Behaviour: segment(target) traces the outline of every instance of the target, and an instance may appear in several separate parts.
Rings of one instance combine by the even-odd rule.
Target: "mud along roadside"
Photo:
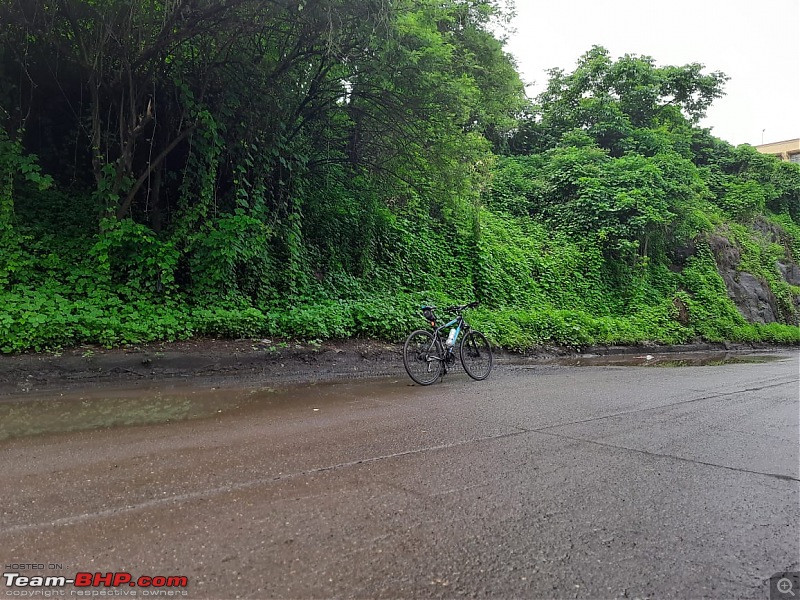
[[[255,380],[285,383],[305,383],[354,378],[405,375],[402,364],[402,345],[370,340],[349,340],[314,343],[266,339],[221,340],[208,338],[181,342],[145,344],[112,349],[95,346],[83,346],[54,353],[36,353],[0,356],[0,396],[57,389],[62,390],[100,385],[168,380],[189,380],[200,385],[235,385]],[[572,358],[614,356],[620,358],[629,357],[634,364],[639,355],[675,355],[679,353],[700,353],[719,354],[779,351],[775,346],[744,344],[702,344],[666,346],[595,347],[576,349],[553,346],[535,348],[525,353],[496,352],[497,365],[519,365],[546,364]]]

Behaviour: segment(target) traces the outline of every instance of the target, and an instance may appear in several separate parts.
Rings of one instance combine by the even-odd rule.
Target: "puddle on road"
[[[230,405],[231,397],[224,402],[217,394],[188,390],[116,390],[112,392],[97,391],[65,394],[61,396],[36,399],[23,398],[18,400],[0,403],[0,440],[39,434],[93,429],[110,426],[159,423],[209,416]]]
[[[259,410],[284,411],[302,415],[305,408],[312,415],[322,407],[324,411],[338,404],[380,403],[390,396],[405,393],[409,390],[406,379],[382,378],[347,382],[338,381],[284,386],[278,389],[257,384],[248,386],[209,388],[160,382],[134,387],[89,387],[62,392],[50,392],[34,396],[35,392],[17,395],[0,400],[0,440],[43,434],[68,432],[113,427],[165,423],[212,417]],[[679,367],[772,362],[791,358],[784,355],[717,353],[695,353],[639,355],[593,356],[556,359],[552,363],[568,366],[622,366]]]
[[[251,386],[247,388],[204,388],[158,384],[134,388],[90,388],[62,393],[49,393],[34,397],[30,394],[21,395],[0,401],[0,440],[50,433],[59,433],[122,426],[156,424],[227,415],[236,412],[268,408],[272,410],[293,410],[305,406],[311,411],[320,406],[329,407],[336,402],[355,403],[366,397],[384,396],[390,393],[403,391],[407,386],[397,386],[397,379],[350,383],[334,382],[289,386],[279,389],[263,386]]]
[[[629,366],[652,367],[681,367],[704,366],[717,366],[733,364],[763,364],[791,358],[784,355],[745,355],[741,354],[697,352],[699,353],[663,354],[653,354],[575,357],[556,359],[554,363],[565,366]]]

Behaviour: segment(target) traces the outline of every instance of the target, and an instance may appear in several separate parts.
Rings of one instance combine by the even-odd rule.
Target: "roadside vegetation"
[[[733,147],[697,125],[711,103],[722,95],[726,76],[697,64],[660,67],[653,58],[631,54],[614,60],[604,48],[589,48],[571,72],[552,70],[546,91],[529,101],[513,62],[494,32],[501,30],[509,8],[497,0],[294,0],[265,2],[261,0],[0,0],[0,350],[7,353],[93,343],[111,346],[205,335],[237,337],[278,336],[315,339],[363,336],[396,341],[420,324],[419,306],[482,300],[470,320],[496,343],[517,350],[540,344],[686,343],[695,339],[799,343],[798,302],[800,291],[781,271],[800,261],[800,166],[762,155],[749,146]],[[722,270],[748,273],[767,286],[776,322],[748,321],[729,297]]]

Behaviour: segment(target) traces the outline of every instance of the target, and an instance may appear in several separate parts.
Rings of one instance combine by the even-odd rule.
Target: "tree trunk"
[[[161,200],[161,191],[163,167],[159,166],[155,171],[153,178],[153,184],[151,190],[150,200],[151,206],[151,226],[156,233],[161,233],[163,226],[163,210]]]

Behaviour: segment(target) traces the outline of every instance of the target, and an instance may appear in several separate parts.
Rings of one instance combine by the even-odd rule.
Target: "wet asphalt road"
[[[429,388],[409,386],[403,372],[389,379],[272,389],[264,381],[243,389],[139,388],[132,394],[184,407],[168,414],[169,423],[56,432],[78,413],[87,421],[104,406],[103,393],[76,392],[73,397],[43,398],[36,411],[48,415],[50,432],[0,441],[0,559],[3,563],[58,563],[64,568],[40,572],[45,575],[124,570],[134,575],[185,575],[188,598],[472,597],[517,598],[769,598],[769,576],[784,570],[800,570],[798,351],[787,351],[784,360],[767,363],[674,368],[499,366],[487,382],[475,383],[460,372]],[[31,421],[24,404],[5,402],[7,423]],[[125,411],[121,403],[107,399],[109,418]],[[159,412],[147,404],[141,411],[155,421]],[[118,390],[105,395],[130,396],[132,391]],[[141,587],[112,590],[142,594]],[[11,591],[0,580],[0,598]]]

